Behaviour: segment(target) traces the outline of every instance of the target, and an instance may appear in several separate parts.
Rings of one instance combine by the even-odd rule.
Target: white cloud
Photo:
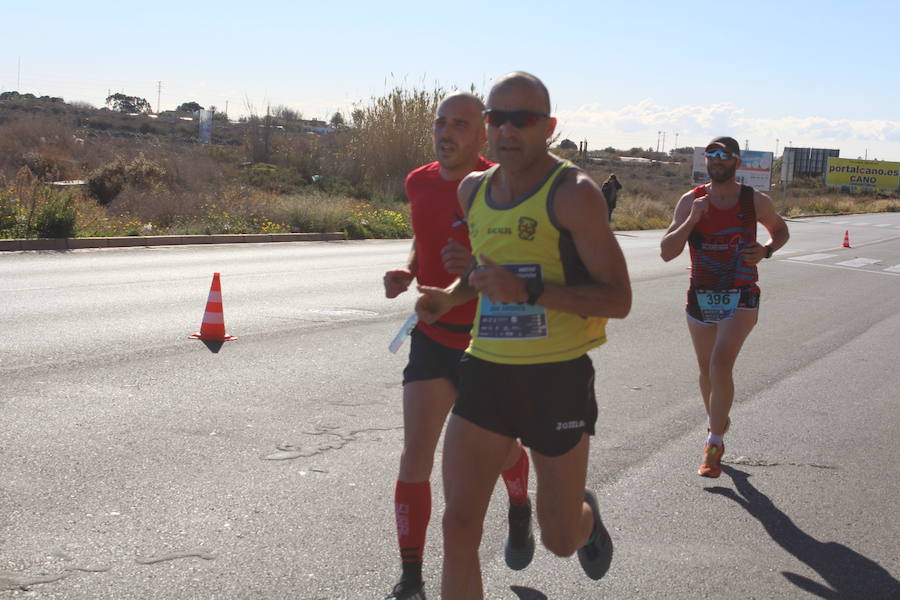
[[[790,116],[773,119],[749,116],[744,108],[728,103],[720,103],[707,106],[663,106],[649,99],[616,110],[597,104],[584,105],[576,109],[558,111],[559,129],[564,137],[589,140],[591,148],[607,147],[628,148],[633,146],[654,147],[661,138],[658,132],[665,132],[666,149],[672,148],[677,141],[678,146],[702,145],[716,135],[731,135],[744,144],[748,141],[751,149],[774,150],[777,142],[779,150],[790,143],[796,147],[810,146],[841,149],[841,155],[849,157],[867,153],[870,158],[876,155],[885,160],[900,160],[900,121],[852,119],[830,119],[812,116]]]

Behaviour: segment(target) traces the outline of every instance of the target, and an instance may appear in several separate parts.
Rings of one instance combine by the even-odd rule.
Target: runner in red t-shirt
[[[403,373],[404,444],[395,491],[395,511],[402,566],[402,577],[386,600],[425,600],[422,565],[426,531],[431,511],[430,479],[436,445],[447,416],[455,401],[459,360],[469,342],[469,334],[475,311],[474,300],[443,315],[440,321],[430,325],[420,322],[412,333],[409,361]],[[472,94],[457,92],[442,99],[434,119],[433,140],[437,160],[411,171],[406,180],[406,192],[410,203],[414,237],[407,268],[388,271],[384,277],[386,297],[393,298],[407,290],[414,278],[421,285],[445,287],[466,271],[470,262],[468,233],[457,198],[457,187],[463,177],[473,171],[487,170],[492,164],[479,155],[486,140],[481,101]],[[524,569],[530,562],[535,548],[531,527],[531,506],[527,493],[529,462],[522,445],[513,445],[502,474],[510,499],[508,540],[506,546],[506,562],[512,569]]]
[[[720,476],[725,432],[730,424],[729,413],[734,397],[733,367],[743,343],[757,322],[760,289],[757,285],[757,264],[787,243],[789,236],[788,228],[768,196],[736,181],[735,175],[740,162],[740,145],[732,137],[716,137],[706,147],[706,165],[712,183],[697,188],[683,195],[676,206],[673,221],[661,242],[661,256],[666,261],[675,259],[689,243],[691,258],[691,279],[687,303],[687,321],[700,371],[699,383],[707,414],[707,441],[699,475],[714,478]],[[769,232],[770,240],[763,246],[756,241],[757,221]]]

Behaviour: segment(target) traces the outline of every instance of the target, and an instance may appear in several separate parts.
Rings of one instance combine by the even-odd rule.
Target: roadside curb
[[[0,239],[0,251],[47,250],[63,250],[96,248],[209,244],[280,242],[321,241],[346,240],[345,234],[341,232],[329,233],[295,233],[194,235],[103,237],[65,238],[15,239]]]

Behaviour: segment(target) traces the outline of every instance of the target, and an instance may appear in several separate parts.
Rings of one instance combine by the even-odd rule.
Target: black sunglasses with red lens
[[[495,127],[499,127],[508,121],[516,128],[521,128],[534,126],[541,119],[551,118],[549,114],[528,110],[518,110],[506,111],[494,109],[488,109],[481,112],[489,125]]]

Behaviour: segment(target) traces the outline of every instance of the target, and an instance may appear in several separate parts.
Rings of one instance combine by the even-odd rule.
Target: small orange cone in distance
[[[220,278],[220,273],[214,273],[203,319],[201,325],[200,332],[188,336],[191,338],[205,341],[220,342],[228,341],[236,339],[236,337],[226,335],[224,321],[222,302]]]
[[[843,247],[846,248],[850,248],[849,235],[849,231],[845,229],[845,234],[843,242]]]

